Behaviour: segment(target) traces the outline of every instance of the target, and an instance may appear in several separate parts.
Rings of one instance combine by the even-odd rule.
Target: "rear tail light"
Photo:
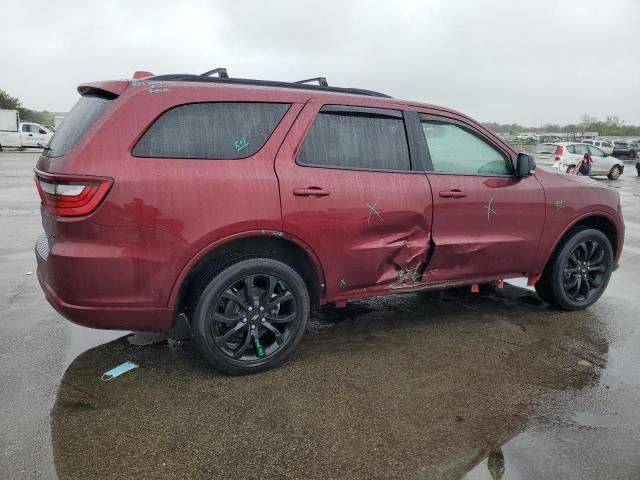
[[[558,146],[555,153],[555,160],[557,161],[561,160],[561,158],[564,154],[564,146]]]
[[[78,216],[87,215],[93,212],[105,198],[113,182],[111,178],[97,177],[84,177],[69,175],[58,175],[46,174],[36,171],[35,178],[36,185],[43,204],[51,214],[61,216]]]

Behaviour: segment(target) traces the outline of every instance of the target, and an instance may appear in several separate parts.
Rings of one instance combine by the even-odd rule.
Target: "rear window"
[[[65,155],[76,145],[107,109],[111,105],[112,99],[99,95],[92,94],[83,96],[66,116],[61,124],[56,130],[44,155],[51,157],[59,157]]]
[[[283,117],[291,104],[277,103],[262,103],[216,102],[181,105],[165,112],[153,123],[133,149],[133,155],[139,157],[194,159],[242,159],[253,155],[264,145]]]
[[[306,137],[297,159],[298,163],[305,165],[341,168],[351,168],[371,170],[411,170],[406,132],[402,115],[399,111],[379,109],[354,109],[338,107],[326,107],[319,113]]]
[[[556,150],[557,150],[557,146],[552,144],[539,144],[536,149],[536,153],[541,154],[555,154]]]

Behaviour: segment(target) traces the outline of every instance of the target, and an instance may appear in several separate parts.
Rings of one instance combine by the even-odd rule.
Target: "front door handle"
[[[293,194],[297,196],[328,196],[329,192],[318,187],[310,187],[306,188],[293,188]]]
[[[452,189],[454,190],[444,191],[440,191],[439,194],[440,197],[449,198],[462,198],[467,196],[467,194],[466,193],[462,191],[457,189]]]

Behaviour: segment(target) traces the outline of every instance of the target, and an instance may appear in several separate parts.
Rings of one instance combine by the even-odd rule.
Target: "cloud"
[[[620,0],[604,4],[596,0],[519,2],[497,0],[481,1],[325,1],[321,2],[273,1],[124,1],[96,2],[71,0],[64,2],[32,0],[3,6],[5,20],[0,36],[3,47],[0,87],[19,97],[28,108],[67,111],[78,98],[74,88],[83,81],[130,77],[135,70],[149,70],[155,73],[200,73],[220,65],[228,68],[231,76],[286,80],[325,75],[332,84],[380,90],[400,98],[439,104],[457,109],[484,121],[515,122],[533,125],[550,122],[575,123],[584,112],[601,117],[615,113],[628,123],[640,124],[640,96],[636,94],[640,68],[634,52],[638,35],[626,20],[640,18],[640,1]]]

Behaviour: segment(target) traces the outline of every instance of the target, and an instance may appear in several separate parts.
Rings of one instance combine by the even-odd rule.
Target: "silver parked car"
[[[553,167],[570,174],[586,153],[590,153],[592,157],[593,162],[590,176],[607,175],[609,179],[617,180],[624,170],[624,162],[607,154],[602,150],[595,146],[582,143],[570,142],[559,142],[555,144],[557,147],[554,157]]]
[[[612,155],[614,146],[613,142],[604,140],[583,140],[582,143],[590,145],[595,146],[601,149],[605,154]]]

